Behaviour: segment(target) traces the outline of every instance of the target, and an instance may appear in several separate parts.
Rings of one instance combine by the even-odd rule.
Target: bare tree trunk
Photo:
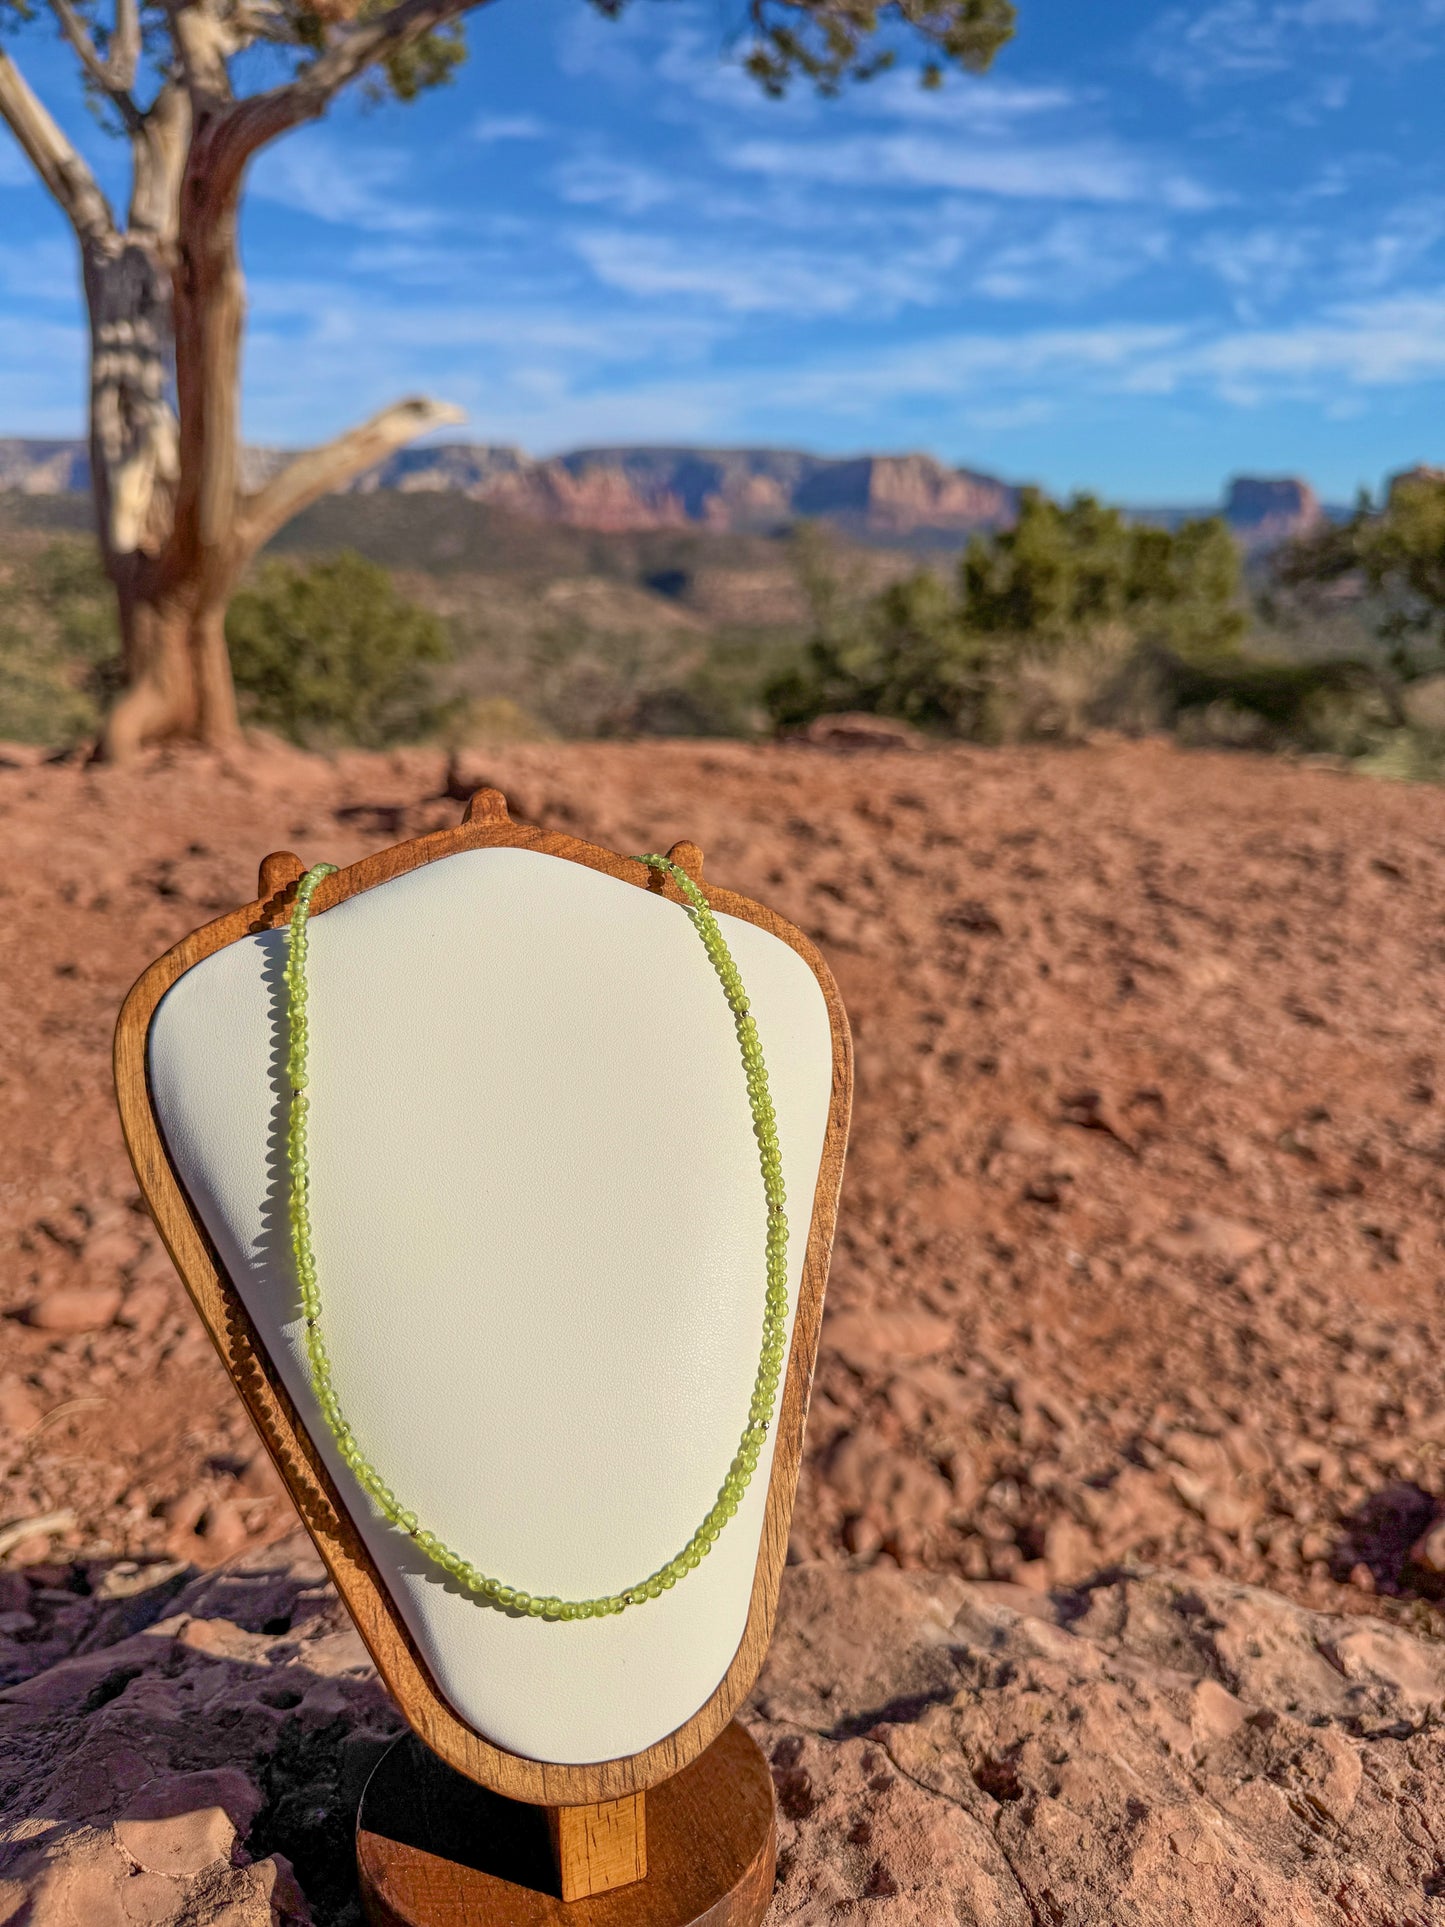
[[[241,733],[235,689],[225,636],[226,607],[233,585],[229,585],[224,598],[197,611],[192,618],[187,644],[196,690],[196,737],[206,747],[221,749],[240,740]]]
[[[107,718],[96,752],[102,761],[125,761],[153,742],[170,740],[190,741],[207,748],[225,749],[240,740],[240,728],[225,636],[225,599],[193,611],[175,599],[121,589],[119,595],[128,684]]]
[[[157,234],[135,231],[107,238],[84,251],[84,279],[92,329],[90,449],[98,537],[105,567],[117,591],[125,688],[104,728],[97,754],[118,761],[156,740],[188,736],[222,746],[237,734],[234,697],[228,687],[217,690],[216,624],[193,567],[174,541],[174,513],[180,469],[177,424],[171,401],[174,383],[173,286],[168,249]]]
[[[180,738],[225,748],[241,733],[223,626],[227,602],[248,563],[286,520],[428,429],[461,418],[457,410],[415,398],[398,404],[324,446],[300,455],[254,494],[242,490],[238,378],[246,302],[238,248],[238,212],[247,164],[264,143],[321,114],[335,93],[391,48],[404,47],[476,0],[401,0],[379,19],[338,29],[335,44],[288,83],[237,102],[227,62],[256,37],[228,8],[180,0],[166,9],[174,55],[148,109],[131,98],[142,41],[137,0],[116,0],[113,32],[98,41],[72,0],[51,2],[89,84],[108,100],[129,139],[134,177],[126,221],[119,223],[89,168],[0,44],[0,117],[68,218],[79,243],[91,332],[90,450],[98,536],[119,609],[125,687],[96,746],[101,758],[121,761],[153,742]]]
[[[90,253],[85,264],[92,337],[92,460],[101,548],[120,603],[125,689],[104,729],[97,754],[120,761],[152,742],[180,737],[219,750],[239,740],[239,718],[224,637],[225,605],[253,550],[239,534],[238,379],[244,302],[233,205],[214,208],[191,181],[183,192],[173,179],[167,197],[172,236],[135,231]]]
[[[98,531],[107,568],[112,575],[133,555],[158,556],[168,536],[178,467],[176,421],[170,402],[173,364],[171,274],[156,236],[129,234],[85,249],[83,264],[91,337],[90,449]]]

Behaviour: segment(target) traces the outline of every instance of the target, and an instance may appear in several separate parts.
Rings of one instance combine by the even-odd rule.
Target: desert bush
[[[1406,727],[1388,731],[1368,753],[1357,759],[1354,766],[1360,773],[1394,781],[1440,783],[1445,782],[1445,730],[1415,727]]]
[[[61,748],[95,731],[102,709],[117,685],[119,648],[113,597],[92,544],[65,538],[11,564],[0,591],[0,738]]]
[[[1126,717],[1135,727],[1150,727],[1155,717],[1141,708],[1141,689],[1129,673],[1138,646],[1126,627],[1102,627],[1078,641],[1047,646],[1028,644],[1000,653],[990,662],[979,733],[988,740],[1003,743],[1036,740],[1080,742],[1100,723],[1126,727]]]
[[[82,738],[97,726],[98,712],[93,698],[87,693],[73,663],[48,640],[8,614],[0,617],[0,739],[23,743],[60,747]]]
[[[1062,505],[1033,489],[1024,489],[1015,527],[970,540],[959,568],[956,619],[969,633],[1015,641],[1037,652],[1048,647],[1069,648],[1126,632],[1137,641],[1165,647],[1186,658],[1219,656],[1236,648],[1246,628],[1237,546],[1219,517],[1187,521],[1175,530],[1129,523],[1120,511],[1083,494]]]
[[[1285,548],[1275,562],[1275,580],[1286,589],[1312,591],[1318,596],[1358,596],[1401,682],[1408,682],[1439,668],[1445,655],[1445,472],[1420,469],[1395,477],[1381,504],[1363,495],[1353,516],[1344,524],[1324,526]]]
[[[1072,739],[1100,720],[1126,689],[1125,664],[1138,649],[1167,650],[1184,661],[1234,658],[1245,627],[1237,549],[1218,520],[1190,522],[1175,530],[1140,527],[1086,495],[1061,506],[1034,490],[1024,490],[1015,527],[970,541],[952,583],[923,570],[860,602],[840,592],[813,537],[799,560],[813,618],[803,664],[769,683],[765,698],[778,725],[795,726],[833,711],[870,711],[955,735],[994,738],[1039,734]]]
[[[351,552],[312,564],[272,561],[233,599],[225,626],[235,679],[247,717],[306,745],[345,743],[369,748],[417,740],[438,730],[447,720],[448,706],[438,695],[434,671],[452,656],[449,634],[443,620],[400,595],[386,571]]]
[[[978,734],[987,688],[988,645],[959,624],[956,601],[945,582],[931,572],[921,571],[882,590],[859,608],[819,596],[816,584],[809,585],[815,623],[801,663],[774,678],[765,688],[765,701],[778,726],[802,725],[822,713],[862,711],[895,717],[921,727],[965,735]]]
[[[442,741],[450,751],[472,746],[497,746],[547,740],[549,733],[532,713],[510,697],[500,695],[491,697],[461,698],[456,701],[441,733]]]
[[[1351,661],[1294,662],[1249,658],[1189,662],[1162,649],[1147,655],[1161,719],[1177,728],[1186,739],[1274,749],[1289,747],[1353,758],[1370,752],[1401,722],[1390,681],[1369,665]]]

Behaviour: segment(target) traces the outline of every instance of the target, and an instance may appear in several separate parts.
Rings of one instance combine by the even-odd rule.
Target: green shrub
[[[882,590],[859,610],[830,605],[814,594],[814,627],[801,664],[772,680],[764,696],[777,725],[798,726],[823,713],[862,711],[895,717],[922,727],[961,734],[976,734],[987,689],[988,646],[960,624],[957,605],[945,582],[923,570]]]
[[[1136,526],[1087,495],[1060,505],[1035,490],[1023,490],[1015,527],[970,541],[951,584],[923,570],[860,602],[841,594],[813,533],[800,549],[800,574],[812,608],[812,631],[802,666],[774,679],[765,693],[769,709],[780,726],[796,726],[827,712],[866,710],[951,734],[991,738],[1038,734],[1072,738],[1102,716],[1132,650],[1166,649],[1185,662],[1234,656],[1245,628],[1237,548],[1218,519],[1189,522],[1176,530]]]
[[[1392,730],[1367,754],[1357,759],[1353,766],[1360,773],[1388,780],[1437,784],[1445,781],[1445,731],[1412,727]]]
[[[1445,650],[1445,475],[1437,470],[1418,470],[1395,477],[1379,507],[1363,495],[1352,518],[1339,525],[1326,524],[1287,547],[1276,560],[1275,577],[1282,587],[1358,598],[1402,683],[1439,669]]]
[[[114,593],[103,574],[93,543],[63,538],[12,564],[0,590],[0,738],[61,748],[93,733],[119,681],[119,645]]]
[[[1035,489],[1024,489],[1015,527],[970,541],[960,566],[955,620],[970,633],[1029,644],[1068,647],[1101,634],[1127,632],[1139,641],[1166,646],[1181,656],[1214,655],[1237,647],[1245,628],[1238,548],[1219,517],[1187,521],[1175,530],[1129,523],[1120,512],[1085,494],[1059,505]]]
[[[1275,749],[1290,747],[1351,758],[1371,753],[1399,721],[1390,682],[1371,666],[1353,661],[1286,662],[1242,657],[1190,663],[1162,650],[1148,657],[1162,719],[1175,725],[1188,738]]]
[[[445,723],[449,706],[438,699],[433,671],[452,656],[448,629],[439,617],[400,596],[386,571],[351,552],[310,565],[276,561],[264,564],[253,583],[235,595],[227,615],[226,634],[237,688],[247,717],[304,744],[344,743],[377,748],[422,738]]]
[[[38,637],[12,618],[0,616],[0,740],[62,748],[93,731],[98,719],[96,704],[83,687],[83,680],[75,668],[48,639]]]

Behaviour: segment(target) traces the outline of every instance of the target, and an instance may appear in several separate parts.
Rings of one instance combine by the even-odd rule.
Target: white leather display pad
[[[760,1350],[766,1215],[734,1021],[689,916],[675,903],[561,857],[497,847],[440,858],[312,917],[309,948],[312,1208],[325,1334],[343,1407],[372,1463],[422,1522],[480,1569],[537,1595],[615,1594],[681,1549],[713,1501],[741,1433]],[[147,1044],[153,1104],[174,1164],[441,1691],[461,1718],[491,1743],[540,1761],[583,1765],[644,1750],[703,1706],[734,1657],[747,1617],[771,1465],[772,1437],[741,1507],[701,1566],[662,1598],[605,1620],[557,1623],[505,1615],[467,1595],[376,1514],[341,1461],[315,1403],[305,1362],[287,1219],[284,930],[244,938],[192,966],[158,1005]],[[826,1000],[807,963],[782,940],[742,919],[719,917],[752,1003],[770,1076],[789,1203],[791,1303],[795,1306],[832,1091],[832,1045]]]

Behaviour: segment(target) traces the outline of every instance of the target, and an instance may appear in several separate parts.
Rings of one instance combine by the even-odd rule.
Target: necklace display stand
[[[766,1207],[734,1022],[674,878],[593,844],[512,820],[500,792],[480,790],[460,826],[401,843],[325,878],[312,897],[309,927],[309,1182],[320,1290],[337,1393],[369,1456],[428,1532],[537,1599],[613,1595],[672,1558],[716,1497],[746,1414],[762,1328]],[[122,1124],[143,1194],[190,1294],[410,1732],[376,1767],[357,1816],[357,1867],[367,1919],[384,1927],[568,1921],[574,1927],[753,1926],[769,1907],[776,1814],[768,1766],[735,1715],[755,1683],[777,1610],[852,1098],[849,1029],[831,974],[809,940],[761,904],[703,882],[701,852],[680,842],[667,855],[706,896],[745,984],[767,1065],[787,1195],[790,1347],[758,1473],[697,1569],[621,1613],[575,1621],[508,1611],[458,1584],[376,1509],[338,1449],[310,1382],[287,1221],[286,929],[305,864],[287,852],[262,861],[258,900],[192,933],[142,975],[120,1013],[114,1062]]]

